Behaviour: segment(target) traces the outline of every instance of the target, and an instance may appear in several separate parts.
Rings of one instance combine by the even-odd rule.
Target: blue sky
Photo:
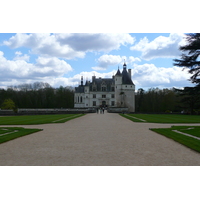
[[[193,29],[195,22],[190,20],[187,16],[182,14],[188,10],[188,5],[182,4],[180,14],[178,11],[180,4],[173,1],[168,1],[167,4],[158,5],[157,1],[144,1],[134,2],[127,0],[114,2],[104,0],[96,2],[75,0],[67,3],[61,0],[57,0],[56,3],[49,2],[47,7],[46,1],[35,1],[26,5],[21,0],[17,1],[3,1],[3,8],[0,14],[1,19],[0,34],[0,88],[6,88],[9,86],[40,81],[49,83],[52,87],[67,86],[77,86],[80,82],[81,75],[86,79],[91,80],[92,76],[111,78],[116,72],[118,68],[121,69],[125,58],[128,69],[132,69],[132,79],[136,86],[136,89],[142,88],[146,89],[154,87],[165,88],[192,86],[188,80],[190,76],[186,70],[173,66],[173,59],[180,56],[179,46],[185,44],[184,33],[198,31]],[[198,12],[198,7],[193,8],[192,13]]]
[[[9,86],[40,81],[49,83],[52,87],[67,86],[77,86],[80,82],[81,75],[89,81],[93,75],[100,77],[112,77],[116,72],[118,68],[121,69],[125,59],[128,68],[132,69],[132,79],[136,86],[136,89],[141,88],[147,89],[153,87],[165,88],[180,87],[191,85],[188,80],[190,76],[186,70],[173,66],[173,59],[180,56],[179,46],[185,44],[184,33],[54,33],[0,33],[0,72],[1,76],[0,83],[0,87],[4,88]]]

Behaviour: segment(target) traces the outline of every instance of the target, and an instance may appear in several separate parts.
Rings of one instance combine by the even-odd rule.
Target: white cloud
[[[28,41],[30,40],[31,34],[30,35],[22,33],[17,33],[16,35],[11,37],[8,41],[4,41],[4,45],[6,45],[10,47],[11,48],[18,48],[22,46],[31,47],[33,47],[28,45]]]
[[[137,57],[130,56],[126,59],[126,58],[124,59],[128,61],[125,61],[128,63],[141,62],[141,59]]]
[[[90,33],[60,34],[42,34],[38,33],[30,34],[18,33],[11,37],[8,41],[4,41],[4,45],[6,45],[11,48],[15,48],[24,47],[31,48],[31,53],[37,54],[62,58],[68,59],[72,59],[77,57],[79,58],[83,58],[86,52],[100,51],[107,52],[115,49],[119,49],[121,45],[133,44],[135,40],[130,34],[123,33],[117,34],[112,34],[96,33],[92,34]]]
[[[145,37],[139,41],[140,42],[130,48],[131,50],[135,50],[143,52],[142,53],[142,58],[148,60],[150,60],[156,58],[170,58],[179,56],[180,54],[179,46],[185,44],[185,38],[184,40],[185,35],[183,34],[173,33],[169,35],[169,37],[160,36],[154,39],[153,41],[149,42],[149,40]]]
[[[19,51],[17,51],[16,53],[15,51],[16,58],[15,56],[13,60],[20,60],[29,61],[30,56],[26,55],[28,54],[21,55],[23,54]]]
[[[11,48],[15,48],[24,47],[31,48],[30,52],[34,54],[38,54],[48,56],[58,57],[62,58],[71,59],[75,57],[83,58],[85,56],[85,52],[75,51],[68,45],[63,45],[58,42],[54,34],[47,34],[35,33],[31,34],[17,33],[16,35],[11,37],[8,41],[4,41],[4,45],[6,45],[10,47]]]
[[[133,44],[135,40],[131,35],[124,33],[115,34],[99,33],[75,33],[73,34],[57,34],[55,35],[58,41],[62,44],[66,44],[70,46],[72,48],[77,51],[85,51],[83,52],[90,51],[104,51],[108,52],[115,49],[119,49],[120,45]]]
[[[109,66],[118,65],[122,60],[121,56],[111,55],[105,55],[101,56],[99,59],[98,57],[97,63],[98,61],[98,65],[97,67],[93,67],[92,69],[99,70],[106,70]]]
[[[66,74],[72,70],[71,66],[63,60],[54,57],[50,58],[46,57],[38,57],[35,64],[26,62],[25,60],[7,60],[4,56],[4,52],[0,51],[0,86],[10,85],[10,83],[17,82],[27,82],[27,83],[31,81],[43,81],[43,78],[48,77],[49,80],[54,78],[55,77],[61,77]],[[16,55],[21,55],[21,53],[17,51]]]
[[[126,56],[112,55],[104,55],[97,59],[98,66],[93,67],[91,68],[98,71],[99,70],[105,70],[110,66],[122,65],[124,62],[125,59],[126,64],[130,64],[134,62],[138,62],[142,61],[138,58],[133,58],[135,57],[131,56],[127,58]]]
[[[81,84],[81,76],[83,76],[83,82],[85,85],[86,80],[90,81],[92,80],[92,76],[96,76],[96,78],[112,78],[112,76],[116,74],[116,70],[113,70],[113,71],[106,73],[100,73],[96,71],[92,71],[88,72],[87,71],[83,71],[78,74],[74,75],[74,76],[69,78],[65,77],[54,77],[53,79],[45,78],[44,77],[43,82],[48,82],[51,86],[55,87],[64,86],[71,86],[75,87]]]
[[[133,82],[136,84],[137,88],[150,87],[167,87],[165,88],[172,87],[182,87],[190,84],[188,80],[190,78],[190,74],[185,70],[183,72],[182,68],[176,67],[166,68],[162,67],[158,68],[153,64],[149,64],[137,65],[135,64],[133,69],[132,70],[133,77]]]

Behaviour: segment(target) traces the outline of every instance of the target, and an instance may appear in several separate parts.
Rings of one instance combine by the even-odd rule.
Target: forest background
[[[32,84],[24,84],[16,86],[11,86],[6,89],[0,89],[0,103],[2,110],[4,107],[4,103],[6,99],[10,99],[14,104],[15,109],[18,108],[34,108],[32,109],[41,108],[74,108],[74,88],[70,86],[66,87],[61,86],[58,88],[53,88],[50,84],[41,82],[36,82]],[[180,112],[189,113],[199,113],[198,109],[200,104],[199,99],[193,95],[182,95],[183,90],[179,90],[174,88],[169,89],[167,88],[163,89],[155,88],[151,88],[146,91],[140,87],[136,93],[135,97],[136,103],[136,112],[145,113],[145,112],[156,113],[182,113]]]

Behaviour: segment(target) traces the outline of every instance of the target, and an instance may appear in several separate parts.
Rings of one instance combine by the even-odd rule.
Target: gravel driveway
[[[116,114],[107,113],[103,114],[88,114],[82,117],[71,120],[65,123],[38,125],[34,125],[22,126],[26,128],[39,128],[44,130],[42,131],[1,144],[0,145],[0,165],[3,166],[200,166],[200,154],[172,140],[149,130],[149,128],[163,128],[171,127],[172,124],[137,123],[135,123]]]

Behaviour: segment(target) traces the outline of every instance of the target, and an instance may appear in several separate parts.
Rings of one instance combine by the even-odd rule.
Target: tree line
[[[74,87],[66,87],[60,86],[59,88],[55,88],[51,87],[48,83],[37,82],[32,84],[23,84],[16,86],[11,86],[6,89],[0,89],[0,107],[3,109],[32,108],[74,108]],[[136,112],[166,113],[177,112],[182,112],[194,114],[199,113],[200,109],[200,92],[195,87],[191,92],[191,88],[177,89],[173,88],[171,89],[167,89],[151,88],[146,91],[141,88],[136,92],[135,99]]]
[[[135,96],[135,100],[136,112],[140,112],[142,113],[146,112],[153,113],[178,113],[195,114],[199,114],[200,112],[200,93],[195,90],[191,93],[191,90],[186,87],[187,88],[180,89],[172,88],[170,89],[166,88],[162,89],[156,88],[151,88],[146,91],[141,88],[139,89],[138,90]]]
[[[0,89],[0,105],[2,109],[2,104],[5,108],[5,100],[10,100],[14,102],[15,106],[15,108],[73,108],[74,106],[74,89],[71,87],[66,87],[60,86],[59,88],[55,88],[51,87],[48,83],[38,82],[31,84],[23,84],[16,86],[11,86],[6,89]]]

